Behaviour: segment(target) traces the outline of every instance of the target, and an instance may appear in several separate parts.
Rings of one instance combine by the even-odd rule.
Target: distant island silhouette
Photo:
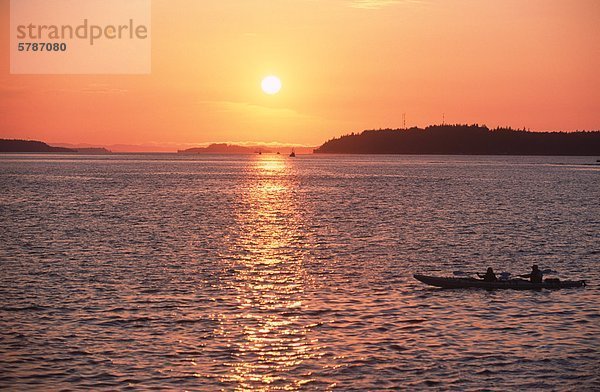
[[[196,147],[183,150],[178,150],[178,153],[185,154],[251,154],[259,151],[255,148],[242,146],[224,143],[213,143],[206,147]],[[271,152],[266,150],[262,150],[259,152]]]
[[[489,129],[485,126],[475,125],[434,125],[423,128],[366,130],[359,134],[354,133],[329,140],[313,152],[318,153],[375,154],[429,154],[472,155],[567,155],[600,156],[600,131],[554,132],[534,132],[504,128]]]
[[[112,151],[106,148],[102,147],[78,147],[74,149],[77,153],[81,154],[98,155],[108,154],[112,154]]]
[[[242,146],[234,144],[222,143],[213,143],[206,147],[196,147],[183,150],[178,150],[178,154],[250,154],[263,153],[267,154],[271,153],[288,154],[294,151],[305,154],[310,153],[314,150],[314,147],[293,146],[275,146],[261,145],[259,144],[251,146]]]
[[[72,148],[51,146],[44,142],[32,140],[6,139],[0,139],[0,153],[68,153],[91,154],[97,155],[98,154],[111,154],[111,151],[103,147],[82,147]]]
[[[43,142],[30,140],[2,139],[0,139],[0,152],[6,153],[7,152],[12,152],[55,153],[75,153],[78,151],[73,149],[61,147],[53,147]]]

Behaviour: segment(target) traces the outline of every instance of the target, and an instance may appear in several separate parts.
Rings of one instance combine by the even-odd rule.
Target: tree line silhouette
[[[459,124],[454,125],[435,125],[424,128],[366,130],[358,134],[353,133],[329,140],[313,151],[317,153],[385,154],[448,154],[481,155],[571,155],[594,156],[600,155],[600,131],[554,132],[533,132],[508,128],[497,128],[490,130],[487,126]]]

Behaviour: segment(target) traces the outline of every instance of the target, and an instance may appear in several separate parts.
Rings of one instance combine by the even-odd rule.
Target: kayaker
[[[533,264],[531,273],[523,275],[521,275],[521,277],[528,278],[530,278],[530,282],[533,283],[542,283],[543,281],[543,274],[541,270],[540,271],[538,265],[534,265]]]
[[[498,280],[492,268],[490,267],[489,266],[485,274],[484,275],[478,274],[476,274],[486,282],[494,282]]]

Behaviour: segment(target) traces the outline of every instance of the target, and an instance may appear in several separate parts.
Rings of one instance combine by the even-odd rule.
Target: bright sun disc
[[[282,86],[281,82],[279,78],[275,76],[268,76],[263,79],[261,84],[262,90],[266,93],[271,95],[279,92]]]

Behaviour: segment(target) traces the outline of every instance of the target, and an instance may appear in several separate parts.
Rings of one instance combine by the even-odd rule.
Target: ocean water
[[[1,155],[0,163],[0,388],[15,390],[386,390],[600,390],[600,166],[590,165],[596,157],[344,156],[183,156],[158,154],[94,156],[54,155]],[[445,290],[427,287],[411,277],[417,272],[451,276],[453,271],[474,272],[492,266],[498,272],[527,273],[533,263],[556,270],[561,279],[588,279],[588,287],[555,291]]]

